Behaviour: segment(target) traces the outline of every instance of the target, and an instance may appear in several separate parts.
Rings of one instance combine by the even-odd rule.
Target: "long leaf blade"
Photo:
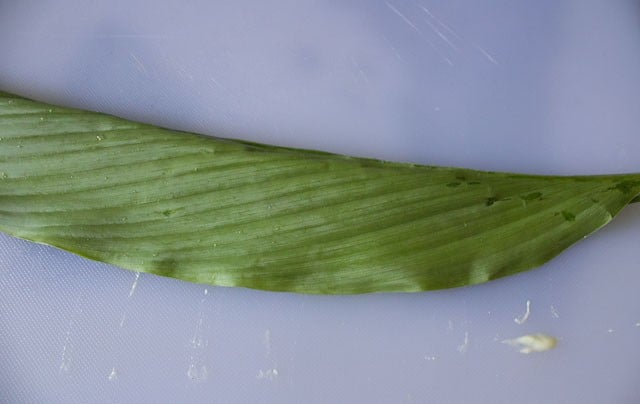
[[[132,269],[194,282],[292,292],[340,294],[379,292],[410,292],[471,285],[537,267],[608,222],[640,193],[640,174],[579,177],[536,176],[395,163],[213,138],[154,127],[102,114],[52,106],[0,92],[0,230],[12,235],[51,245],[94,259]]]

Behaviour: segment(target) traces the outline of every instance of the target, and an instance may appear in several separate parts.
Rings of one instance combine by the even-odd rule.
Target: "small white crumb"
[[[260,379],[273,380],[277,378],[279,373],[276,367],[265,371],[261,370],[260,369],[257,378]]]
[[[204,365],[197,366],[194,362],[189,367],[187,372],[187,376],[192,380],[196,382],[201,382],[206,380],[208,375],[208,368]]]
[[[524,324],[528,319],[530,315],[531,311],[530,308],[531,304],[531,300],[527,300],[526,303],[526,310],[524,314],[522,316],[514,318],[514,322],[515,322],[520,325]]]
[[[520,353],[527,354],[534,352],[541,352],[553,349],[557,344],[557,338],[544,334],[529,334],[531,335],[526,335],[513,339],[502,340],[503,343],[516,347]]]
[[[113,367],[108,377],[108,380],[111,381],[112,381],[118,378],[116,369]]]
[[[560,317],[558,312],[556,308],[552,305],[551,304],[550,309],[551,313],[553,317],[557,319],[558,318]]]
[[[607,330],[607,332],[611,334],[614,333],[614,330],[610,328],[610,329]]]
[[[436,359],[436,357],[434,356],[425,356],[425,360],[430,361],[435,361]]]

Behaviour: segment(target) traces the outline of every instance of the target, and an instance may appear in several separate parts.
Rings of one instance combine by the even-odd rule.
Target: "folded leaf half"
[[[0,92],[0,230],[14,236],[54,246],[94,259],[126,268],[201,283],[303,293],[348,294],[378,292],[412,292],[470,285],[535,268],[610,221],[622,208],[640,194],[640,174],[571,177],[523,175],[396,163],[208,137],[165,129],[92,112],[57,107]]]

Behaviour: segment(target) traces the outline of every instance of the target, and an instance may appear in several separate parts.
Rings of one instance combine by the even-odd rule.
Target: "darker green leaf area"
[[[640,174],[600,176],[538,176],[388,162],[211,137],[169,130],[97,113],[60,108],[0,92],[0,229],[8,234],[51,245],[124,268],[200,283],[302,293],[344,294],[382,292],[413,292],[472,285],[538,267],[602,226],[640,194]]]
[[[487,199],[486,197],[485,204],[487,206],[491,206],[496,202],[498,201],[498,198],[494,197],[488,197]]]
[[[537,200],[538,200],[542,197],[542,193],[540,192],[533,192],[528,194],[520,196],[521,199],[526,202],[531,202]]]
[[[638,186],[640,185],[640,180],[632,180],[628,179],[630,180],[624,180],[620,181],[614,186],[609,189],[616,190],[618,190],[624,194],[628,194],[637,193]]]
[[[576,218],[574,214],[568,211],[564,210],[561,213],[564,219],[569,222],[572,222],[576,220]]]

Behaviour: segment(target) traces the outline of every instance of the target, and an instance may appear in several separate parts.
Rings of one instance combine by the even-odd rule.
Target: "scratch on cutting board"
[[[427,23],[433,32],[454,50],[458,52],[460,51],[459,47],[454,44],[447,36],[430,21],[426,20]],[[437,23],[442,26],[457,37],[457,34],[454,32],[433,15],[427,8],[423,6],[422,9],[428,16],[436,20]]]
[[[270,329],[265,330],[264,339],[264,344],[266,352],[265,355],[268,359],[271,355],[271,333]]]
[[[140,271],[135,271],[134,279],[133,280],[126,299],[127,299],[121,316],[119,324],[119,328],[116,334],[116,338],[120,339],[121,330],[124,326],[125,322],[130,305],[130,302],[134,295],[136,291],[139,282],[140,276]],[[118,378],[117,373],[115,366],[114,366],[111,371],[107,378],[110,381],[116,380]]]
[[[460,43],[464,43],[463,37],[446,24],[426,7],[421,5],[421,8],[432,21],[427,20],[427,23],[435,34],[439,37],[449,46],[456,51],[460,53],[460,47],[453,42],[455,40]],[[484,48],[476,44],[470,43],[470,45],[474,48],[487,60],[492,64],[499,68],[500,64],[493,55],[492,55]],[[450,38],[445,34],[445,30],[452,37]],[[436,25],[441,27],[443,30],[438,29]]]
[[[441,52],[439,48],[435,46],[435,45],[410,19],[397,8],[391,4],[389,2],[385,1],[386,6],[397,16],[409,26],[413,31],[417,33],[419,37],[427,43],[448,65],[453,66],[453,62],[445,55]]]
[[[205,346],[209,343],[204,337],[203,332],[204,318],[204,314],[203,307],[207,297],[208,293],[208,289],[205,288],[204,292],[204,296],[200,301],[200,308],[196,325],[194,333],[191,339],[191,345],[194,349]]]
[[[137,288],[140,276],[140,272],[136,270],[135,274],[134,279],[130,288],[127,299],[130,300],[133,296]],[[123,328],[125,322],[127,311],[128,311],[129,303],[127,302],[123,311],[119,325],[120,328]]]
[[[189,366],[187,370],[187,375],[189,379],[195,382],[202,382],[207,380],[208,376],[209,370],[205,362],[204,355],[205,351],[208,346],[208,339],[205,338],[203,329],[205,325],[204,310],[205,303],[209,294],[208,288],[205,288],[203,292],[203,296],[200,301],[198,318],[193,336],[190,341],[192,352],[190,356]]]
[[[369,84],[369,80],[366,74],[358,62],[356,58],[352,56],[351,59],[352,64],[358,72],[359,75],[362,80],[365,84]]]
[[[417,27],[411,20],[402,13],[395,7],[388,2],[386,0],[385,3],[389,9],[399,17],[416,32],[421,35],[422,35],[422,31],[419,29]]]
[[[520,325],[524,324],[528,319],[531,313],[531,301],[527,299],[526,304],[526,310],[524,314],[522,316],[514,318],[514,322],[515,322]]]
[[[500,66],[499,62],[487,51],[481,47],[477,45],[474,45],[474,46],[488,61],[496,66]]]
[[[138,71],[146,75],[148,74],[148,73],[143,63],[138,59],[134,53],[130,52],[129,53],[130,57],[131,57],[135,64]]]
[[[462,344],[458,346],[458,351],[462,354],[466,353],[468,350],[470,344],[469,333],[468,331],[465,331],[464,338],[464,340]]]
[[[74,328],[77,316],[82,313],[82,309],[80,305],[80,296],[76,302],[74,312],[71,314],[65,335],[65,341],[62,348],[61,359],[59,370],[60,373],[69,371],[71,364],[72,359],[73,343],[71,336],[72,334],[72,328]]]
[[[447,327],[447,332],[452,332],[454,329],[454,324],[452,320],[448,320]]]
[[[71,356],[70,358],[71,350],[70,339],[71,329],[73,318],[69,322],[66,333],[65,341],[63,345],[61,357],[61,362],[59,367],[59,371],[64,372],[68,371],[71,361]]]
[[[140,272],[136,270],[135,274],[135,278],[133,282],[129,293],[128,298],[131,298],[135,292],[136,288],[137,288],[138,282],[140,276]]]
[[[279,374],[277,362],[272,355],[272,349],[271,330],[267,328],[264,333],[263,342],[265,349],[265,358],[271,363],[271,367],[265,370],[260,368],[256,377],[259,379],[263,379],[272,381],[276,379]]]

